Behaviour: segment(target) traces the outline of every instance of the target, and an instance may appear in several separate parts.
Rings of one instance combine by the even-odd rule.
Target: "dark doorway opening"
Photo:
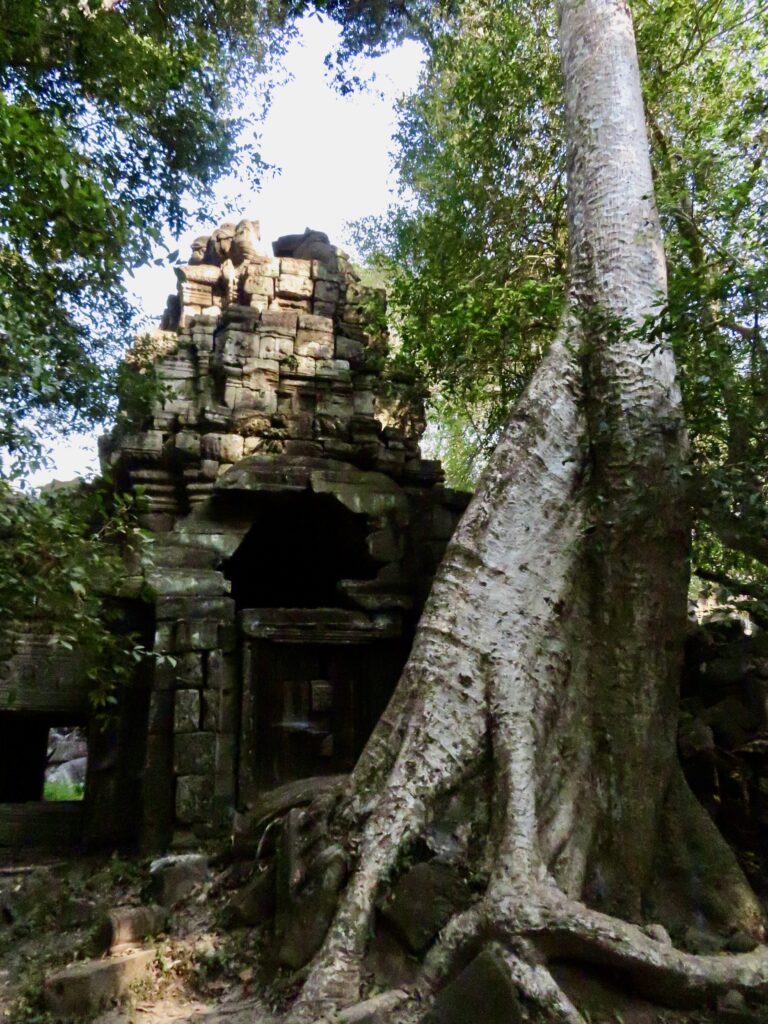
[[[254,641],[250,642],[245,687],[254,708],[253,721],[258,731],[245,736],[240,755],[248,762],[241,766],[242,795],[247,800],[256,793],[305,777],[350,772],[389,699],[405,659],[407,647],[401,638],[342,645]]]
[[[225,574],[232,584],[232,594],[238,608],[298,608],[345,607],[349,604],[336,586],[343,579],[373,579],[378,567],[369,554],[366,545],[367,530],[366,516],[351,512],[331,495],[318,495],[308,491],[297,494],[259,495],[253,506],[253,525],[225,568]]]
[[[43,800],[48,735],[50,720],[40,716],[13,712],[0,713],[0,796],[0,803],[17,803]]]
[[[0,720],[0,803],[21,803],[48,800],[78,800],[83,799],[87,758],[87,746],[82,723],[62,725],[49,714],[14,712],[1,712]]]

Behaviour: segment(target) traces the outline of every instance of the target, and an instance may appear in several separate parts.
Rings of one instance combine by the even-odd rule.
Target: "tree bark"
[[[553,1020],[581,1020],[545,970],[547,957],[566,954],[625,967],[637,985],[676,997],[712,989],[767,984],[768,965],[759,954],[716,966],[653,942],[639,928],[644,921],[662,922],[679,933],[689,912],[716,930],[737,929],[762,936],[760,909],[732,855],[684,784],[676,754],[677,695],[686,605],[688,522],[681,472],[687,454],[673,354],[643,337],[642,323],[665,298],[665,265],[653,191],[631,15],[623,0],[560,0],[559,15],[569,148],[570,291],[563,329],[516,409],[446,554],[398,689],[354,771],[344,820],[355,868],[293,1014],[306,1020],[359,999],[360,971],[376,898],[393,877],[401,852],[423,834],[444,797],[484,773],[491,793],[491,820],[485,839],[484,892],[471,909],[451,921],[425,962],[419,997],[426,999],[467,947],[490,935],[499,944],[516,985]],[[396,1021],[417,1012],[406,1001]],[[696,870],[685,850],[696,849]]]

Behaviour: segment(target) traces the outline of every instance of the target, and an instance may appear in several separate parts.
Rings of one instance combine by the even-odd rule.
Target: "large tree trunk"
[[[662,922],[679,934],[695,908],[698,924],[762,936],[760,909],[732,855],[685,786],[676,757],[677,693],[686,604],[688,526],[684,490],[685,436],[672,354],[637,329],[665,297],[665,266],[651,178],[639,77],[630,13],[623,0],[561,0],[559,14],[569,147],[570,292],[565,326],[517,408],[446,554],[398,689],[354,772],[344,820],[356,865],[294,1013],[302,1019],[358,999],[361,960],[369,934],[374,901],[394,874],[401,851],[424,833],[445,796],[483,773],[489,781],[492,811],[485,841],[485,892],[472,908],[451,922],[426,960],[420,997],[425,999],[465,946],[490,938],[499,941],[516,984],[555,1019],[580,1020],[545,970],[547,957],[566,954],[625,966],[635,983],[676,998],[725,986],[767,985],[768,967],[760,953],[731,958],[697,958],[657,944],[639,929],[642,922]],[[407,1005],[389,1019],[410,1019]]]

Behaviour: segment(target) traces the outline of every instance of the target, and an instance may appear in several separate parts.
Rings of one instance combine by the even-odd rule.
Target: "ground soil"
[[[118,856],[56,857],[32,855],[0,862],[0,1024],[43,1024],[51,1019],[42,1002],[42,982],[46,974],[93,955],[93,936],[107,909],[148,902],[149,861]],[[169,1021],[232,1024],[269,1024],[275,1019],[268,1002],[278,998],[259,981],[254,969],[263,937],[258,928],[227,932],[217,924],[222,907],[231,894],[231,869],[222,866],[213,869],[209,880],[199,885],[172,910],[168,933],[150,941],[157,954],[148,980],[137,985],[125,1000],[92,1018],[100,1024],[158,1024]]]

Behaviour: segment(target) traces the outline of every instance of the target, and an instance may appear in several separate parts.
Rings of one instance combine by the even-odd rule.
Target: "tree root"
[[[768,998],[768,946],[760,946],[750,953],[719,955],[692,955],[653,939],[641,927],[591,909],[578,901],[565,897],[555,885],[517,885],[507,893],[489,891],[474,907],[450,921],[425,961],[418,987],[422,1002],[466,959],[468,949],[474,952],[490,943],[502,950],[513,981],[524,998],[534,1003],[548,1021],[581,1024],[583,1019],[552,976],[546,965],[561,961],[608,968],[623,975],[631,992],[662,1006],[685,1009],[701,1006],[733,989],[748,997]]]
[[[650,937],[641,927],[601,913],[565,896],[554,884],[518,884],[505,892],[491,889],[469,909],[453,917],[424,961],[417,983],[386,1018],[398,1024],[410,1024],[423,1019],[439,989],[481,950],[493,949],[505,964],[524,1004],[536,1007],[536,1019],[551,1024],[585,1024],[584,1018],[554,978],[549,966],[563,961],[612,970],[624,977],[629,991],[658,1005],[671,1008],[688,1009],[704,1006],[733,989],[750,998],[768,998],[768,946],[760,946],[750,953],[719,955],[692,955]],[[328,1014],[360,1000],[360,959],[338,949],[325,948],[322,962],[315,964],[315,984],[305,992],[289,1018],[291,1024],[326,1020]]]
[[[638,926],[590,909],[577,901],[557,897],[517,909],[511,916],[510,938],[522,936],[533,944],[547,960],[566,959],[614,969],[624,974],[634,992],[668,1006],[684,1008],[697,1006],[732,989],[749,996],[768,996],[768,947],[760,946],[750,953],[718,955],[696,955],[687,953],[653,939]],[[497,922],[503,926],[506,908],[503,902],[496,909]]]

